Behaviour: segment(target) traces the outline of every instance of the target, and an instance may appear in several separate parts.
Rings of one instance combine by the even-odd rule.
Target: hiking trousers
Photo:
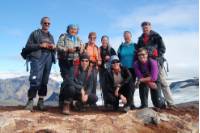
[[[127,105],[126,103],[127,106],[131,106],[133,99],[133,90],[131,90],[131,87],[130,89],[129,84],[125,84],[127,85],[122,86],[119,91],[119,94],[121,94],[126,97],[127,101]],[[114,94],[114,91],[113,93],[107,92],[106,99],[106,103],[109,104],[113,105],[114,106],[119,106],[119,101],[120,97],[118,96],[117,98]]]
[[[47,86],[51,69],[52,65],[52,54],[49,52],[42,52],[42,54],[40,58],[39,59],[35,58],[32,57],[30,60],[30,67],[31,67],[29,79],[30,83],[30,87],[28,91],[28,98],[32,98],[36,97],[37,92],[39,96],[46,96],[47,92]]]
[[[174,101],[172,95],[171,90],[167,82],[166,78],[166,74],[163,66],[162,68],[159,64],[159,78],[161,85],[161,89],[165,99],[166,100],[168,105],[173,105],[174,103]]]
[[[152,102],[155,107],[161,108],[165,106],[165,103],[163,98],[161,94],[161,91],[159,83],[157,83],[158,88],[157,89],[153,89],[148,88],[146,84],[142,83],[139,85],[139,92],[141,103],[141,107],[148,107],[148,97],[149,89],[150,89],[151,94],[151,98]]]
[[[75,88],[75,87],[70,85],[66,85],[63,89],[63,93],[64,101],[67,101],[72,102],[73,100],[77,100],[81,102],[81,93],[79,89]],[[88,99],[86,103],[87,104],[95,104],[97,102],[98,98],[97,96],[91,93],[89,94],[88,95]]]

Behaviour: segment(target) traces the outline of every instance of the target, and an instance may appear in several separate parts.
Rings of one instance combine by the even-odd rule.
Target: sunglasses
[[[89,60],[81,60],[81,62],[89,62]]]
[[[89,37],[89,38],[94,40],[95,39],[97,38],[95,37]]]
[[[45,22],[42,24],[46,25],[50,25],[50,23],[49,22]]]
[[[114,64],[121,62],[117,60],[116,60],[111,63]]]
[[[142,53],[140,54],[137,55],[139,56],[145,56],[147,54]]]

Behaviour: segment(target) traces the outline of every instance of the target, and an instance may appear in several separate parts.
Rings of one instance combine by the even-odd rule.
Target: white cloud
[[[161,26],[166,28],[183,27],[190,27],[196,24],[197,26],[198,22],[198,7],[194,4],[192,3],[188,5],[189,4],[182,4],[178,3],[180,4],[166,5],[160,5],[162,4],[156,5],[149,5],[137,8],[131,12],[132,13],[126,15],[120,16],[117,18],[116,19],[116,23],[115,21],[114,27],[123,29],[136,27],[136,26],[140,25],[141,22],[145,20],[151,21],[154,26]]]
[[[140,26],[141,22],[145,20],[151,21],[154,29],[160,33],[164,40],[167,49],[166,56],[172,68],[179,67],[194,67],[198,69],[199,63],[198,64],[199,58],[199,48],[198,41],[199,43],[198,33],[199,35],[198,28],[198,6],[193,2],[180,1],[172,3],[155,5],[147,5],[133,9],[133,11],[128,14],[123,14],[123,16],[118,16],[115,21],[114,26],[112,23],[112,27],[116,30],[124,30],[129,29],[134,30],[133,39],[134,42],[137,42],[138,38],[142,32]],[[120,43],[123,38],[116,35],[113,39],[114,48],[117,49]]]
[[[182,33],[172,34],[166,35],[164,38],[165,44],[167,49],[166,56],[167,57],[169,61],[172,66],[178,66],[182,67],[187,66],[192,66],[196,67],[198,66],[199,56],[198,57],[199,49],[199,43],[198,45],[199,40],[198,36],[198,32],[193,32],[189,33],[185,32],[187,33]]]

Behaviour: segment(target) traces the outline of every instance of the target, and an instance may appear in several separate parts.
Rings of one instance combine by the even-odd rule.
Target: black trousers
[[[161,108],[165,106],[164,98],[163,98],[161,94],[161,90],[160,86],[161,87],[160,83],[157,83],[158,88],[156,89],[151,89],[147,87],[147,85],[146,85],[143,83],[139,85],[139,93],[141,102],[141,106],[144,107],[148,107],[148,97],[149,89],[150,89],[151,97],[152,102],[155,107]]]
[[[130,87],[129,88],[129,84],[126,84],[120,88],[119,93],[120,94],[121,94],[126,97],[127,101],[127,104],[124,106],[131,106],[132,103],[133,93]],[[119,106],[119,101],[120,97],[116,97],[114,94],[114,91],[113,93],[107,92],[106,97],[106,103],[110,104],[116,107],[117,106]]]
[[[65,60],[67,59],[63,60],[59,59],[58,63],[59,65],[61,76],[63,78],[63,82],[61,84],[59,98],[59,102],[61,105],[64,101],[64,96],[62,95],[64,95],[63,91],[63,87],[65,79],[67,75],[72,75],[73,73],[73,62],[71,61]]]
[[[80,90],[79,90],[73,86],[65,86],[63,89],[63,97],[64,101],[68,101],[70,102],[74,100],[80,101],[81,103],[81,94]],[[86,104],[95,104],[97,102],[98,98],[97,96],[92,93],[93,94],[88,94],[88,102],[87,100]]]
[[[131,73],[132,78],[133,82],[132,80],[133,85],[132,83],[133,88],[132,93],[132,100],[131,105],[134,105],[134,97],[135,87],[136,75],[134,69],[135,68],[129,68],[130,73]]]

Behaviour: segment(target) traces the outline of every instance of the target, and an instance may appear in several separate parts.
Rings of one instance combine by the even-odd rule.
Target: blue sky
[[[137,42],[138,37],[142,33],[140,23],[145,20],[152,21],[153,29],[161,34],[167,48],[166,56],[172,69],[182,67],[191,67],[193,71],[197,71],[199,63],[199,46],[198,41],[199,27],[198,0],[139,0],[82,0],[75,0],[71,1],[67,0],[7,0],[5,1],[1,1],[0,10],[0,51],[0,72],[9,71],[17,72],[15,71],[24,72],[25,70],[24,61],[20,56],[21,49],[25,44],[31,32],[40,27],[40,19],[44,16],[49,16],[52,22],[50,30],[53,35],[56,43],[60,34],[66,31],[66,28],[68,24],[74,23],[79,25],[80,29],[79,35],[85,43],[87,40],[87,36],[90,31],[96,31],[98,35],[98,45],[100,45],[99,41],[101,36],[105,34],[109,36],[111,44],[116,50],[121,42],[123,41],[123,30],[130,30],[133,35],[133,42]],[[59,71],[57,63],[53,68],[54,70]]]

